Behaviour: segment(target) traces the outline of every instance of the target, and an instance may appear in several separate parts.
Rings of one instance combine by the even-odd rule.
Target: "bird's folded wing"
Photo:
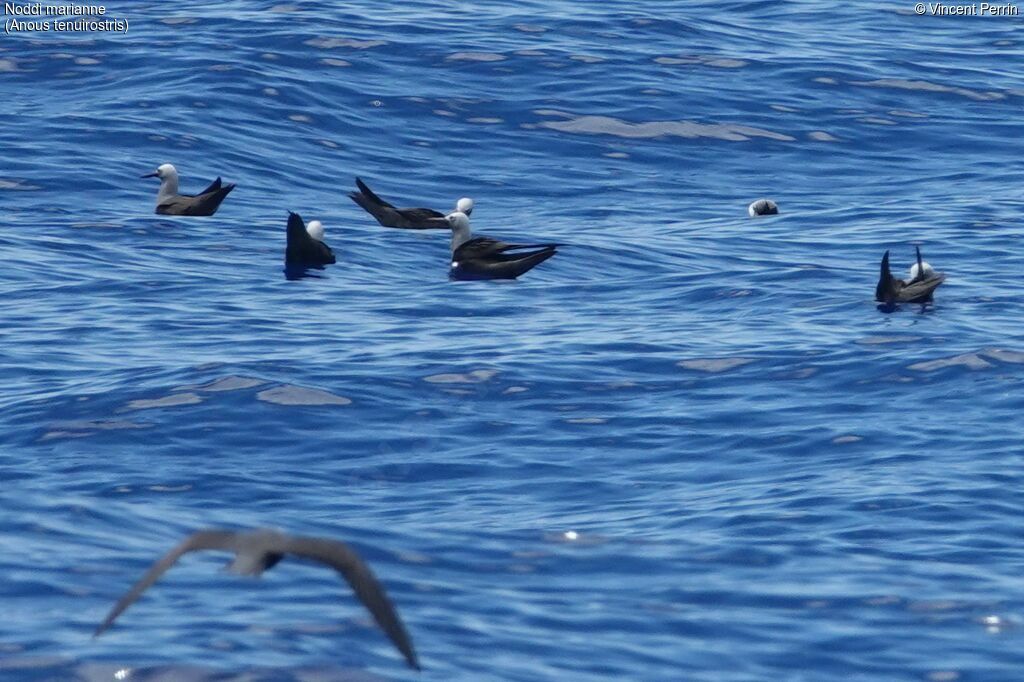
[[[192,206],[194,197],[183,195],[177,195],[158,205],[157,208],[158,213],[162,211],[171,214],[177,214],[186,211]]]
[[[230,531],[210,530],[203,530],[192,534],[155,563],[146,573],[113,607],[103,622],[96,630],[93,636],[98,636],[108,628],[120,614],[136,601],[143,592],[154,583],[183,555],[191,551],[206,549],[218,549],[231,551],[236,534]]]
[[[444,215],[441,213],[432,209],[424,208],[406,208],[399,211],[404,217],[411,221],[418,222],[444,221]],[[438,222],[438,227],[448,228],[447,222]]]
[[[410,638],[397,612],[370,568],[355,551],[342,542],[318,538],[298,537],[289,540],[285,549],[288,553],[310,560],[317,561],[329,565],[341,574],[351,587],[360,601],[370,612],[378,624],[403,655],[411,667],[419,668],[417,657]]]
[[[937,273],[924,280],[911,283],[902,288],[899,292],[899,299],[906,301],[914,301],[922,297],[927,296],[941,284],[942,284],[946,277],[944,273]]]
[[[485,237],[476,237],[459,246],[453,255],[454,260],[490,259],[497,260],[511,260],[520,258],[529,254],[521,253],[525,250],[538,250],[553,249],[561,244],[518,244],[508,243]]]
[[[326,244],[321,242],[320,244],[323,248],[323,257],[325,264],[336,264],[336,258],[331,248]]]
[[[483,236],[473,238],[465,242],[456,249],[453,255],[457,260],[483,258],[498,254],[511,248],[516,248],[517,245],[507,243]]]

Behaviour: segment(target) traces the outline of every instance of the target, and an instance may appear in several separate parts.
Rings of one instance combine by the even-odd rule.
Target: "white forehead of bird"
[[[461,212],[468,216],[471,214],[474,207],[474,203],[472,199],[467,197],[464,197],[459,199],[456,205],[456,212]]]
[[[450,227],[454,230],[468,230],[470,227],[469,217],[464,213],[460,211],[456,211],[446,216],[446,219]]]
[[[171,176],[177,176],[177,172],[175,167],[171,163],[167,163],[160,165],[157,169],[157,173],[159,178],[163,178]]]
[[[325,230],[320,220],[314,220],[307,224],[307,233],[314,239],[322,242],[324,238]]]

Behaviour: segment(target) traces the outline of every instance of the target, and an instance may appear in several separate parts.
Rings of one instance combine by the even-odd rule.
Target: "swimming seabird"
[[[456,211],[445,217],[452,231],[451,248],[451,275],[456,278],[465,279],[514,279],[556,254],[556,247],[563,245],[555,243],[541,244],[510,244],[486,237],[472,237],[469,218],[464,212]]]
[[[285,257],[285,262],[288,266],[311,267],[333,264],[337,261],[330,247],[323,241],[324,229],[321,222],[317,220],[311,221],[307,227],[299,214],[289,212],[287,227],[287,243]]]
[[[403,655],[409,666],[416,669],[420,668],[414,648],[401,620],[382,587],[368,566],[355,551],[342,542],[325,538],[289,536],[273,529],[261,529],[245,532],[236,532],[219,529],[208,529],[195,532],[154,563],[144,575],[114,606],[95,632],[94,637],[99,636],[137,599],[186,553],[199,550],[217,550],[235,553],[235,558],[225,569],[243,575],[259,576],[274,566],[287,554],[309,561],[322,563],[338,571],[350,585],[359,601],[369,610],[377,623]]]
[[[411,208],[399,209],[382,199],[368,188],[368,186],[357,176],[356,183],[360,191],[349,193],[349,197],[374,217],[382,226],[387,227],[410,229],[447,229],[448,225],[445,219],[445,215],[432,209],[424,208]],[[471,215],[474,204],[472,199],[464,197],[458,200],[455,210]]]
[[[748,212],[750,217],[754,217],[764,215],[775,215],[779,213],[777,204],[773,201],[769,199],[760,199],[751,203],[748,207]]]
[[[235,184],[222,185],[221,177],[217,177],[207,188],[197,195],[184,195],[178,193],[178,173],[172,164],[166,163],[159,166],[155,172],[140,176],[144,178],[155,177],[162,179],[156,202],[156,213],[167,215],[210,216],[214,214],[223,200],[234,189]]]
[[[900,302],[927,303],[932,301],[934,291],[945,279],[945,274],[935,271],[933,267],[922,259],[919,247],[915,247],[917,262],[910,268],[910,281],[905,281],[892,276],[889,264],[889,250],[884,253],[880,268],[880,275],[876,290],[876,300],[889,305]]]

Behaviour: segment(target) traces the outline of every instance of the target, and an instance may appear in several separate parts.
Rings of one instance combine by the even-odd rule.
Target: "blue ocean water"
[[[1010,681],[1024,678],[1024,464],[1021,210],[1024,181],[1024,19],[915,16],[912,2],[524,2],[134,1],[107,1],[106,16],[128,19],[128,33],[15,33],[0,40],[0,203],[3,207],[0,350],[0,680],[841,680]],[[222,574],[223,555],[189,555],[98,640],[90,633],[149,563],[194,529],[270,526],[349,541],[375,568],[411,632],[425,670],[412,673],[335,574],[288,561],[256,582]],[[510,240],[567,242],[559,254],[515,282],[449,282],[447,235],[382,229],[346,197],[357,174],[394,203],[448,209],[460,195],[475,198],[474,230]],[[904,273],[917,246],[947,278],[933,305],[880,313],[872,299],[882,252]],[[138,179],[164,161],[176,164],[186,193],[219,176],[238,185],[214,218],[154,216],[156,181]],[[281,272],[287,210],[323,221],[339,264],[294,282]],[[780,203],[781,216],[748,219],[745,205],[765,195]]]

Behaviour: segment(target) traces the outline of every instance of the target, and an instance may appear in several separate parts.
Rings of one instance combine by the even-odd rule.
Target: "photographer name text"
[[[940,16],[980,16],[984,17],[1019,16],[1019,7],[1014,3],[997,4],[983,3],[961,4],[931,3],[918,2],[914,7],[915,13],[919,15]]]

